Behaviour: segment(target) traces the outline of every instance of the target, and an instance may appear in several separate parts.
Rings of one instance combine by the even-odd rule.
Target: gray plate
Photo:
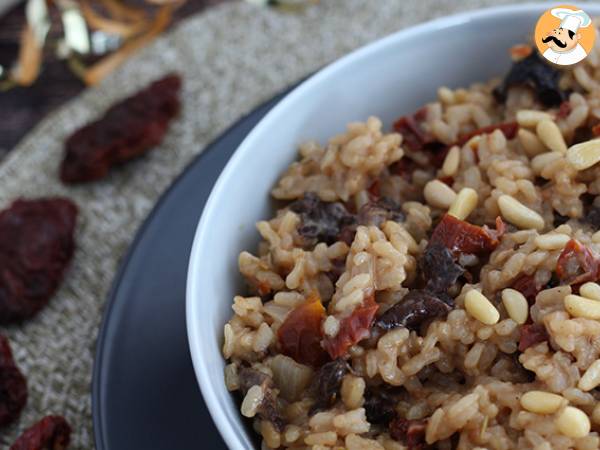
[[[194,234],[202,209],[216,179],[233,152],[254,126],[285,94],[280,94],[239,121],[198,156],[162,197],[139,231],[120,267],[108,299],[102,325],[99,332],[92,387],[92,405],[96,447],[100,450],[147,450],[226,449],[202,399],[194,373],[188,347],[185,320],[185,291],[188,260]]]

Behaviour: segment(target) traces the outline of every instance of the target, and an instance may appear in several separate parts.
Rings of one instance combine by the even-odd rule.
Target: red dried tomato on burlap
[[[0,428],[13,422],[18,418],[27,401],[27,387],[26,380],[17,366],[14,361],[9,341],[5,336],[0,335]]]
[[[17,200],[7,209],[0,212],[0,324],[15,322],[30,318],[45,306],[60,284],[66,269],[72,257],[75,248],[74,235],[77,212],[77,206],[66,198],[47,198],[31,200]]]
[[[10,448],[10,450],[63,450],[67,448],[70,442],[71,427],[63,417],[59,416],[47,416],[26,430],[21,434]]]
[[[65,147],[65,156],[60,169],[60,179],[66,183],[78,183],[96,180],[105,177],[111,167],[122,164],[145,153],[162,141],[170,122],[178,113],[180,109],[179,93],[182,81],[178,75],[169,75],[155,82],[132,96],[121,101],[108,109],[102,118],[79,129],[68,138]]]

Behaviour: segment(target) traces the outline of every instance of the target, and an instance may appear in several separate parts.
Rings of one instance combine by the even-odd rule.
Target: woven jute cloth
[[[227,3],[191,18],[138,54],[96,88],[91,89],[50,116],[30,133],[0,166],[0,207],[7,206],[14,198],[56,195],[71,197],[81,209],[77,226],[77,251],[62,286],[44,311],[25,324],[2,329],[11,339],[17,362],[28,379],[29,399],[19,423],[0,434],[0,447],[4,449],[21,430],[46,414],[63,414],[73,426],[72,448],[94,448],[91,412],[90,385],[96,338],[107,294],[120,261],[140,225],[164,190],[195,156],[234,121],[289,85],[357,47],[405,27],[454,12],[502,3],[497,0],[436,0],[324,0],[300,13],[290,14],[242,3]],[[184,82],[182,114],[173,123],[163,143],[145,157],[113,172],[106,180],[76,187],[67,187],[58,182],[57,171],[62,157],[64,140],[74,130],[98,116],[115,101],[131,93],[171,70],[181,73]],[[424,92],[424,101],[434,94]],[[388,69],[402,71],[402,66]]]

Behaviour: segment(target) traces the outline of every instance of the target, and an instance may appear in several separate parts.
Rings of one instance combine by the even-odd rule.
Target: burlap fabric
[[[39,316],[23,325],[2,329],[11,339],[18,364],[26,375],[29,383],[29,401],[19,423],[0,435],[0,447],[5,448],[18,432],[45,414],[53,413],[65,415],[74,428],[72,448],[93,448],[90,387],[96,337],[107,293],[120,260],[141,223],[153,206],[160,194],[196,155],[235,120],[295,81],[359,46],[404,27],[461,10],[502,3],[497,0],[435,0],[322,0],[320,4],[298,14],[288,14],[243,3],[227,3],[186,21],[136,56],[98,87],[89,90],[54,113],[33,130],[0,166],[0,208],[19,196],[63,195],[72,198],[80,207],[77,231],[77,251],[72,265],[61,288],[49,305]],[[64,138],[75,129],[98,115],[116,100],[133,92],[164,73],[174,70],[180,72],[184,81],[182,114],[173,124],[163,144],[141,160],[116,171],[104,181],[78,187],[65,187],[58,180],[56,172],[62,156]]]

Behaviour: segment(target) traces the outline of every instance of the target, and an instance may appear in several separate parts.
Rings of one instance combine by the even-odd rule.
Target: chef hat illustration
[[[551,10],[551,14],[561,20],[560,28],[566,29],[576,33],[579,28],[585,28],[591,24],[591,19],[588,14],[581,10],[574,11],[566,8],[555,8]]]

